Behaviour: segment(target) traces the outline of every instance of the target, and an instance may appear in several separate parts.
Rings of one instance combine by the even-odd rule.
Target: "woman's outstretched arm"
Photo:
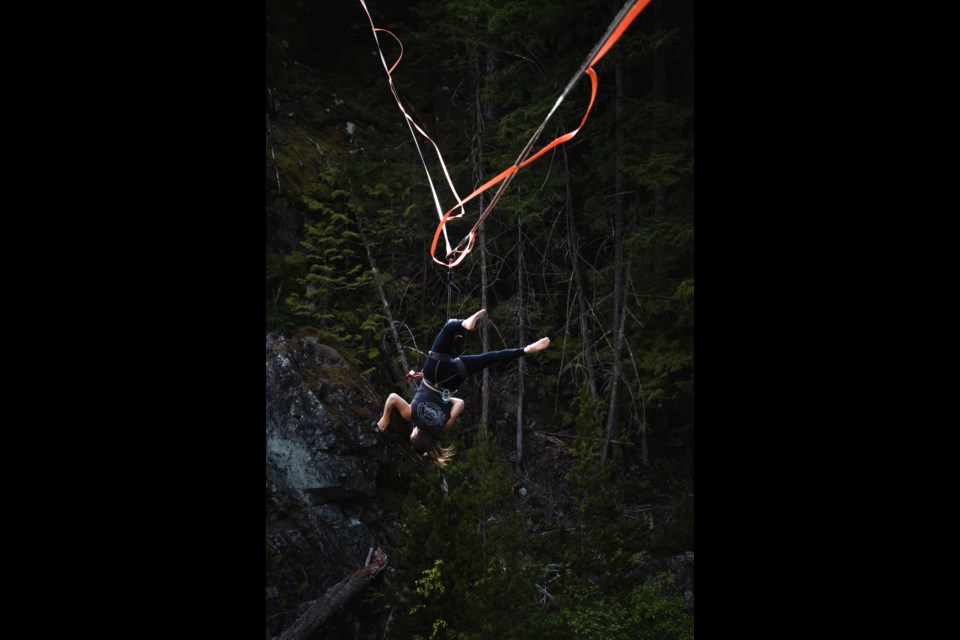
[[[411,408],[409,403],[400,396],[395,393],[391,393],[385,402],[383,414],[377,425],[380,431],[384,431],[388,428],[390,421],[390,415],[395,408],[405,420],[411,421]]]

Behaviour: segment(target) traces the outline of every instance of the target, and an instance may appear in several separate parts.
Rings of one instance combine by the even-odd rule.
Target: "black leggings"
[[[440,361],[430,358],[424,366],[423,371],[424,378],[436,386],[453,390],[457,389],[465,381],[454,361]],[[518,359],[524,355],[523,347],[489,352],[473,355],[463,355],[459,357],[465,366],[467,375],[471,375],[495,364],[505,363]],[[459,319],[449,319],[441,330],[434,342],[431,349],[435,353],[450,355],[456,337],[462,337],[465,331]]]

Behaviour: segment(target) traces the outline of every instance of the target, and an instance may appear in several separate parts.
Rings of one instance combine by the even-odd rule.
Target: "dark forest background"
[[[394,550],[397,576],[367,600],[394,602],[393,637],[520,637],[692,638],[693,605],[664,568],[667,558],[694,551],[694,2],[653,0],[597,67],[599,90],[591,117],[577,137],[520,171],[483,225],[474,250],[452,276],[428,256],[437,218],[418,153],[392,95],[359,1],[268,0],[266,4],[266,263],[265,318],[267,331],[293,337],[310,335],[338,349],[379,392],[412,395],[402,373],[422,367],[429,343],[448,315],[462,318],[485,306],[490,315],[463,348],[472,352],[525,345],[546,334],[551,348],[517,365],[485,372],[460,390],[468,408],[453,430],[458,458],[449,469],[418,468],[394,489],[404,515],[398,526],[404,538],[426,541]],[[510,165],[623,4],[609,0],[576,2],[463,0],[455,2],[372,2],[367,3],[377,25],[398,34],[406,50],[393,78],[405,107],[438,143],[461,197]],[[535,149],[578,125],[589,98],[589,81],[583,77],[548,124]],[[462,238],[493,193],[493,189],[468,205],[468,215],[447,225],[453,244]],[[422,144],[445,211],[455,203],[432,153]],[[469,523],[457,536],[438,536],[436,521]],[[398,56],[392,38],[382,37],[388,64]],[[542,488],[533,502],[525,496],[528,485]]]

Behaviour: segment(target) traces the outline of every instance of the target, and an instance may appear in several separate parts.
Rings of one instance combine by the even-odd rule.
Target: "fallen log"
[[[367,565],[358,569],[351,575],[329,588],[321,598],[312,602],[304,613],[289,627],[273,640],[305,640],[318,629],[326,620],[332,614],[366,587],[381,570],[387,566],[388,557],[378,548],[373,555],[372,563],[368,561]]]

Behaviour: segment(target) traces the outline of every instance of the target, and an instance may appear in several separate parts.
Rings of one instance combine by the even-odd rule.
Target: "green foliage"
[[[688,494],[684,494],[684,498],[679,503],[675,517],[664,524],[651,544],[651,550],[664,555],[676,554],[694,548],[694,500]]]
[[[434,563],[434,567],[423,570],[423,577],[415,581],[417,595],[425,600],[430,599],[435,594],[438,596],[445,594],[446,589],[441,580],[440,568],[444,562],[438,558]],[[429,640],[433,640],[437,637],[437,633],[448,626],[446,622],[441,618],[437,618],[432,625]],[[422,601],[414,605],[410,610],[409,614],[412,616],[426,608]],[[415,634],[413,640],[427,640],[421,634]]]
[[[573,405],[577,410],[576,418],[577,436],[570,449],[577,460],[566,478],[581,491],[589,492],[598,487],[597,483],[609,479],[610,470],[604,469],[597,473],[606,421],[607,403],[603,397],[592,398],[588,387],[584,384],[573,398]],[[585,482],[583,478],[590,478],[589,482]]]
[[[271,252],[266,254],[266,274],[267,286],[266,309],[266,319],[267,331],[285,331],[291,329],[295,323],[294,313],[286,303],[284,294],[297,287],[297,281],[303,277],[305,270],[303,255],[297,251],[285,255],[277,252]]]
[[[373,278],[358,224],[358,217],[362,212],[362,204],[347,188],[343,188],[344,180],[338,169],[332,168],[324,172],[301,198],[311,215],[305,226],[305,235],[301,242],[302,253],[291,253],[289,260],[306,266],[306,274],[295,281],[303,288],[290,294],[285,301],[293,314],[309,319],[323,337],[336,344],[350,348],[350,355],[359,363],[370,363],[364,374],[371,372],[382,354],[373,339],[386,319],[372,289]],[[358,293],[366,293],[366,300],[358,304],[356,299]],[[383,192],[374,190],[375,195]]]
[[[539,622],[539,630],[543,637],[580,639],[599,638],[606,640],[694,640],[693,616],[683,611],[683,598],[669,595],[673,582],[672,576],[664,575],[652,583],[638,585],[620,594],[606,594],[597,586],[573,587],[558,595],[556,610],[545,616]]]
[[[522,542],[520,521],[517,516],[508,467],[495,457],[490,441],[478,437],[476,443],[445,469],[431,468],[411,486],[411,502],[401,526],[405,541],[397,560],[398,579],[411,585],[405,600],[397,605],[396,633],[401,637],[434,637],[441,627],[448,638],[524,638],[523,622],[536,600],[531,570],[520,553]]]

